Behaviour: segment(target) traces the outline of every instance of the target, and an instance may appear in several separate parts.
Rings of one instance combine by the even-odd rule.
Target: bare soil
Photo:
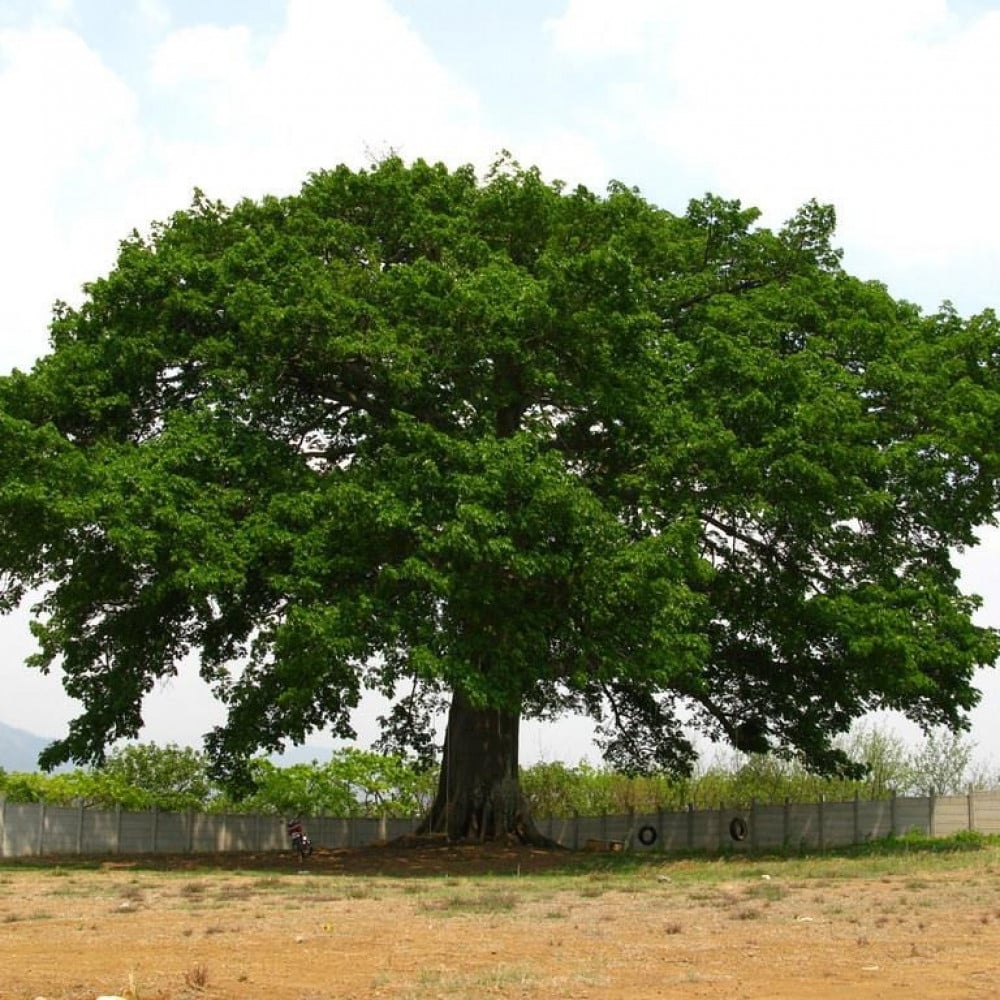
[[[861,862],[817,860],[813,862],[654,859],[632,869],[590,854],[508,847],[397,846],[317,853],[303,865],[286,855],[237,856],[18,864],[0,866],[0,999],[90,1000],[112,994],[132,1000],[328,1000],[465,998],[645,998],[678,997],[802,998],[993,997],[1000,995],[1000,859],[996,851],[978,853],[953,866],[897,865],[878,875]]]

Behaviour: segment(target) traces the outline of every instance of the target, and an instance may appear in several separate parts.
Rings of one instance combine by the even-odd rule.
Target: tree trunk
[[[417,832],[421,834],[445,834],[450,841],[511,839],[546,846],[554,846],[534,827],[526,802],[520,794],[518,771],[518,751],[519,713],[475,708],[461,692],[455,692],[450,708],[438,789],[429,813]]]

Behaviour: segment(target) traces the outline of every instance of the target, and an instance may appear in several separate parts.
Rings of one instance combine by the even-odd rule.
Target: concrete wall
[[[542,819],[539,828],[554,840],[572,849],[613,846],[645,851],[725,850],[738,852],[791,848],[827,849],[916,831],[929,836],[948,836],[965,829],[1000,835],[1000,791],[947,797],[894,798],[887,800],[735,807],[637,815]],[[283,819],[259,815],[108,811],[0,802],[0,857],[171,853],[259,852],[289,850]],[[315,817],[306,820],[306,829],[315,846],[336,849],[362,846],[412,833],[418,820]]]

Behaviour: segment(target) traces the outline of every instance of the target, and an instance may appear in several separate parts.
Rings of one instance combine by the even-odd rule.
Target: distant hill
[[[0,722],[0,767],[9,772],[35,772],[39,770],[37,760],[40,753],[56,737],[44,737]],[[311,764],[314,760],[325,763],[336,750],[335,746],[312,746],[290,747],[280,754],[270,754],[269,759],[278,766],[285,767],[297,764]],[[75,765],[61,765],[56,771],[71,770]]]
[[[9,772],[34,772],[39,770],[37,760],[39,753],[51,742],[53,738],[42,737],[30,732],[13,727],[0,722],[0,767]]]

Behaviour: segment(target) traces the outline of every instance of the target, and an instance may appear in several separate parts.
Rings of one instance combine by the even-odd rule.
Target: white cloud
[[[566,9],[562,17],[545,19],[544,26],[551,35],[554,47],[558,52],[577,56],[606,58],[636,53],[643,48],[647,30],[650,26],[663,24],[671,19],[672,5],[662,0],[622,0],[612,5],[603,0],[568,0]]]
[[[250,30],[242,25],[226,28],[206,25],[180,29],[170,34],[154,53],[150,73],[153,83],[161,87],[198,86],[206,81],[228,83],[231,88],[237,89],[246,83],[250,70]]]
[[[1000,13],[960,21],[942,0],[846,0],[838,5],[720,0],[664,3],[629,0],[619,16],[629,23],[628,33],[606,31],[608,4],[572,0],[563,17],[550,25],[555,48],[596,62],[628,52],[629,61],[620,65],[617,90],[607,93],[603,107],[672,159],[706,180],[704,185],[763,207],[771,224],[782,221],[801,202],[814,196],[837,204],[844,243],[867,247],[870,258],[915,267],[942,265],[954,253],[1000,254],[1000,200],[992,197],[994,165],[1000,155],[1000,121],[994,111],[1000,98]]]
[[[275,36],[253,35],[248,26],[189,26],[165,33],[149,55],[147,77],[126,85],[76,31],[47,24],[0,32],[0,133],[7,149],[21,152],[0,162],[6,232],[18,234],[0,243],[0,265],[11,288],[0,313],[0,370],[27,366],[43,351],[51,304],[57,297],[73,300],[81,284],[108,269],[121,236],[188,203],[194,186],[225,200],[296,190],[309,171],[347,162],[360,166],[370,150],[395,149],[405,156],[427,155],[452,162],[487,163],[500,144],[482,127],[476,95],[445,70],[410,25],[383,0],[289,0],[285,24]],[[168,25],[169,11],[156,0],[144,4],[147,29]],[[71,18],[72,8],[61,4],[57,16]]]
[[[448,73],[405,20],[383,0],[321,2],[317,0],[291,0],[282,32],[262,45],[241,28],[222,29],[205,27],[174,32],[161,44],[153,63],[153,81],[183,109],[189,127],[177,142],[167,135],[159,145],[164,169],[190,188],[196,184],[225,199],[296,188],[308,172],[342,162],[363,163],[367,150],[395,149],[405,156],[431,155],[454,162],[470,159],[484,161],[490,145],[475,94]]]
[[[94,277],[93,240],[101,239],[107,250],[97,258],[107,260],[117,244],[114,236],[106,230],[102,211],[113,187],[137,155],[137,103],[130,91],[75,34],[62,28],[42,27],[0,31],[0,134],[9,153],[0,162],[0,188],[6,238],[0,241],[0,273],[4,273],[5,287],[0,344],[0,371],[14,366],[27,367],[43,349],[51,302],[57,297],[71,298],[82,281]]]
[[[0,127],[8,149],[29,154],[5,158],[4,177],[36,188],[53,183],[77,169],[82,157],[89,155],[113,156],[123,129],[133,122],[137,106],[131,93],[75,33],[62,28],[40,28],[23,31],[0,30]]]
[[[169,8],[165,0],[135,0],[134,13],[140,26],[149,31],[163,31],[170,25],[172,19]]]

